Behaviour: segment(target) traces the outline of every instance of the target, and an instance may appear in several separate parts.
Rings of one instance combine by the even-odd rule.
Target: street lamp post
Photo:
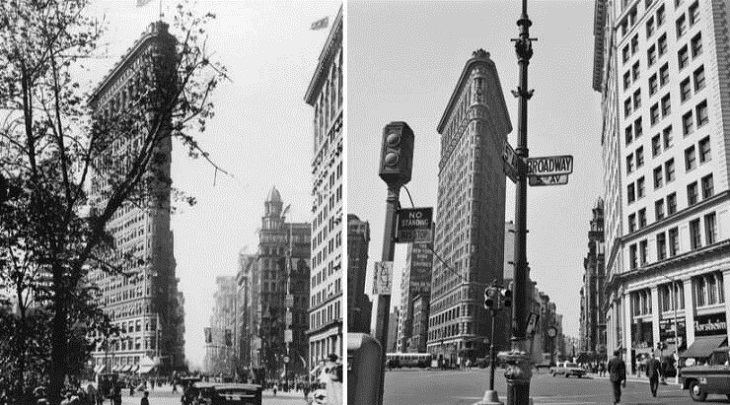
[[[662,276],[668,279],[672,282],[672,303],[674,310],[674,334],[675,352],[678,358],[679,351],[678,328],[678,315],[677,311],[678,301],[676,280],[673,278],[666,275],[662,274]],[[675,384],[678,385],[679,383],[679,372],[675,364]]]
[[[527,103],[534,91],[528,89],[528,66],[533,53],[529,29],[532,23],[527,14],[527,0],[522,0],[522,14],[516,24],[520,27],[519,38],[514,39],[519,68],[519,88],[513,93],[518,99],[518,135],[516,153],[518,157],[516,191],[515,218],[514,271],[514,303],[511,329],[512,351],[506,359],[509,365],[505,373],[507,381],[507,405],[529,404],[531,370],[528,357],[522,346],[526,338],[526,327],[528,299],[527,281],[528,277],[528,268],[526,254],[526,245],[527,170],[525,162],[529,155],[527,140]]]

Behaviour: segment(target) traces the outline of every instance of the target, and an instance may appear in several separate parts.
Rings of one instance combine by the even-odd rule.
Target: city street
[[[264,391],[262,405],[301,405],[305,403],[302,393],[284,393],[280,392],[274,397],[271,390]],[[180,405],[181,392],[172,393],[169,384],[150,392],[149,400],[151,405]],[[122,398],[122,405],[139,405],[143,394],[137,391],[134,396],[129,396],[128,390],[124,390]],[[104,404],[110,404],[107,399]]]
[[[391,371],[386,373],[384,405],[406,405],[410,404],[437,405],[462,405],[473,404],[481,399],[488,385],[488,369],[475,369],[468,371],[442,371],[438,370],[420,371]],[[531,382],[531,396],[536,404],[596,404],[613,404],[611,385],[605,377],[570,378],[552,377],[545,371],[533,374]],[[660,386],[657,399],[651,396],[647,382],[629,379],[622,395],[622,404],[687,404],[692,402],[687,391],[672,385]],[[498,393],[500,401],[506,402],[506,384],[502,370],[497,369],[495,376],[495,389]],[[726,397],[717,395],[709,395],[706,403],[728,403]]]

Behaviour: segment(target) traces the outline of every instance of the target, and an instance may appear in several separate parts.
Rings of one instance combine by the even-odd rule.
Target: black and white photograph
[[[728,398],[728,293],[723,280],[730,271],[728,168],[730,81],[729,2],[721,0],[606,0],[584,1],[495,0],[491,1],[349,1],[347,25],[347,122],[348,300],[354,308],[348,310],[348,404],[685,404],[695,401],[725,402]]]
[[[344,404],[344,319],[343,234],[344,189],[344,5],[341,1],[103,0],[8,0],[0,3],[0,404],[240,404]]]

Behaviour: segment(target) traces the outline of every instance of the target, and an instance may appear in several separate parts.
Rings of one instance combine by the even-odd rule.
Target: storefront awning
[[[139,370],[139,374],[145,374],[150,372],[155,366],[153,365],[141,365]]]
[[[120,368],[120,366],[118,365],[116,365],[112,367],[111,371],[114,372],[118,372]]]
[[[133,366],[129,365],[125,365],[127,366],[122,367],[121,372],[128,372],[131,368]]]
[[[98,364],[94,369],[94,373],[98,374],[104,371],[104,370],[106,366],[103,364]]]
[[[136,365],[133,365],[129,371],[133,373],[137,371],[139,369],[139,365],[138,364],[134,364]]]
[[[727,343],[727,335],[718,335],[716,336],[711,336],[697,337],[690,347],[679,356],[683,358],[707,358],[712,354],[713,350]]]

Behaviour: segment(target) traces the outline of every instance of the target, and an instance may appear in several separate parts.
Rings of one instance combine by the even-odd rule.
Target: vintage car
[[[221,383],[199,382],[194,382],[185,392],[181,400],[183,405],[262,405],[262,389],[261,385],[249,384]]]
[[[685,367],[680,369],[680,379],[683,389],[688,389],[690,396],[694,401],[701,402],[705,401],[708,394],[717,394],[726,395],[730,400],[730,348],[726,347],[721,347],[713,351],[706,364]]]
[[[571,376],[571,375],[576,376],[579,378],[583,377],[586,373],[584,369],[579,366],[578,364],[570,362],[563,362],[565,363],[560,363],[555,367],[550,367],[549,373],[554,377],[559,375],[563,375],[567,378]]]

